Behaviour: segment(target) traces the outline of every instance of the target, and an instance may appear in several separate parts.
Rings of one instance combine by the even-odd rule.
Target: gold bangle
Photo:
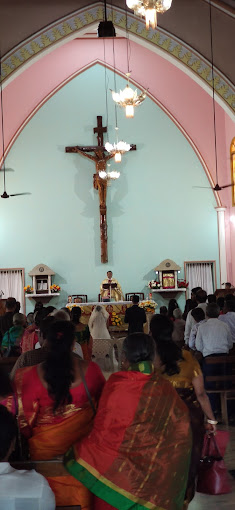
[[[208,423],[212,425],[217,425],[218,423],[218,421],[214,420],[207,419],[207,423]]]

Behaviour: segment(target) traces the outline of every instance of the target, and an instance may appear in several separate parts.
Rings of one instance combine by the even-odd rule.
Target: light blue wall
[[[61,297],[55,299],[55,306],[63,306],[69,293],[87,293],[90,300],[96,300],[100,283],[105,276],[108,268],[121,283],[124,292],[146,290],[145,286],[148,280],[154,278],[153,268],[165,258],[173,258],[182,268],[182,277],[184,260],[216,260],[218,269],[218,247],[217,224],[214,195],[209,189],[194,189],[193,185],[207,186],[208,182],[203,169],[190,145],[171,120],[148,98],[136,112],[134,119],[126,119],[124,113],[119,110],[118,115],[120,137],[130,143],[136,143],[138,150],[125,156],[120,167],[121,178],[108,189],[107,207],[108,217],[108,243],[109,261],[107,265],[101,265],[100,255],[98,193],[93,189],[92,179],[94,164],[87,159],[75,154],[66,154],[64,150],[65,145],[94,144],[96,139],[93,133],[97,115],[103,115],[103,124],[106,124],[104,67],[95,65],[66,85],[44,105],[27,125],[15,143],[8,156],[6,165],[15,171],[6,173],[8,194],[27,191],[32,195],[1,200],[0,231],[1,260],[0,267],[25,267],[27,284],[32,282],[27,274],[37,263],[45,263],[56,271],[55,282],[62,286]],[[109,104],[108,115],[109,141],[114,142],[114,106],[108,92]],[[107,71],[108,87],[113,89],[113,73]],[[124,88],[125,81],[117,76],[117,87]],[[183,307],[182,296],[180,302]]]

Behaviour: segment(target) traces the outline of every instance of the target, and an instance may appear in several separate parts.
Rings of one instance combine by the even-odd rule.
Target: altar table
[[[70,311],[74,307],[80,307],[82,312],[81,320],[84,324],[88,324],[89,319],[92,312],[94,308],[98,305],[103,306],[108,313],[116,312],[120,317],[123,323],[126,310],[128,307],[132,306],[133,303],[130,301],[113,301],[111,302],[99,302],[77,303],[67,303],[66,306]]]

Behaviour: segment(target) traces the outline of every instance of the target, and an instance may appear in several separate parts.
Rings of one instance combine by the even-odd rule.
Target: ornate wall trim
[[[52,49],[54,45],[61,43],[74,36],[96,22],[103,19],[103,5],[99,2],[84,9],[81,9],[70,15],[46,27],[16,47],[3,57],[2,67],[3,75],[3,81],[6,81],[11,77],[25,65],[38,56],[45,50]],[[126,30],[126,18],[129,33],[143,39],[176,59],[194,73],[209,86],[212,87],[211,63],[203,57],[192,48],[176,37],[159,27],[155,30],[151,29],[147,32],[144,21],[125,11],[115,7],[112,10],[109,5],[108,10],[108,18],[113,21],[114,25],[122,30]],[[219,70],[215,68],[215,87],[216,93],[227,105],[231,110],[235,111],[235,87]]]

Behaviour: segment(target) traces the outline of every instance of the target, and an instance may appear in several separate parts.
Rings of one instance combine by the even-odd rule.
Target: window
[[[6,299],[9,297],[13,297],[20,302],[21,306],[21,311],[23,314],[25,310],[24,291],[23,293],[24,281],[24,269],[20,268],[10,268],[4,269],[0,269],[0,296],[3,292],[2,299]]]
[[[216,282],[215,261],[188,261],[184,263],[185,269],[185,276],[186,280],[189,284],[188,289],[188,299],[191,295],[191,289],[199,286],[209,294],[213,294],[215,290],[216,286]]]

